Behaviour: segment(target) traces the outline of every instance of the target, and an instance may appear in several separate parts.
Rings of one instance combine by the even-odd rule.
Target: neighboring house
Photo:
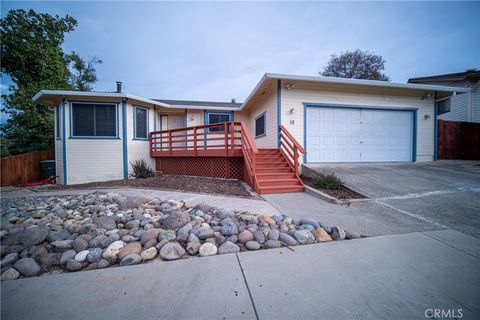
[[[429,76],[409,79],[407,83],[424,84],[457,87],[461,87],[470,89],[469,93],[452,96],[440,101],[439,100],[438,118],[442,120],[456,121],[475,122],[480,123],[480,70],[474,69],[470,69],[464,72]]]
[[[435,159],[436,128],[435,117],[436,99],[444,99],[455,93],[464,93],[470,90],[465,88],[389,82],[275,74],[265,74],[243,104],[149,99],[120,92],[86,92],[42,90],[33,98],[34,102],[53,107],[55,111],[56,158],[58,183],[75,184],[94,181],[128,178],[129,164],[134,159],[145,158],[160,171],[167,173],[243,178],[259,193],[283,192],[304,190],[298,177],[300,163],[343,162],[391,162],[430,161]]]

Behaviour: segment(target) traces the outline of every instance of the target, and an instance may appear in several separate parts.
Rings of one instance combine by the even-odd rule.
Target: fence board
[[[480,123],[463,122],[438,120],[438,159],[451,159],[474,160],[480,160]]]
[[[40,167],[40,161],[47,160],[55,160],[55,153],[53,148],[51,149],[45,150],[7,157],[1,158],[1,186],[11,186],[33,181],[43,179],[43,174]]]

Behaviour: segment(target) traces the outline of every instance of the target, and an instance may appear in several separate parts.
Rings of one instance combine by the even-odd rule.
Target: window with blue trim
[[[264,112],[255,119],[255,138],[259,138],[265,136],[266,136],[266,112]]]
[[[148,109],[140,107],[135,107],[135,123],[134,138],[137,139],[148,139]]]
[[[72,103],[72,137],[117,137],[116,104],[81,103]]]
[[[227,122],[231,121],[231,114],[229,113],[208,113],[208,124],[213,124]],[[216,127],[212,128],[208,128],[210,132],[222,132],[224,131],[224,127]]]

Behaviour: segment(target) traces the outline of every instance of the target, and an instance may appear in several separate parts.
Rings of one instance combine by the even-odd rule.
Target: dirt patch
[[[319,188],[314,185],[315,184],[315,180],[311,178],[302,176],[301,178],[303,182],[303,183],[324,193],[336,198],[340,200],[353,199],[365,199],[366,197],[342,185],[339,189],[331,189]]]
[[[101,182],[95,182],[83,184],[79,184],[68,186],[56,185],[44,190],[49,192],[53,189],[63,190],[66,189],[108,188],[113,187],[133,187],[166,190],[171,190],[197,193],[218,194],[250,198],[257,198],[249,192],[240,181],[236,180],[218,179],[214,178],[174,175],[162,175],[143,179],[116,180]]]

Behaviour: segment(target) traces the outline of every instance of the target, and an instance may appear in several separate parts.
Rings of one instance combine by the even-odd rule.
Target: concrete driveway
[[[308,165],[308,167],[320,172],[334,172],[343,179],[346,185],[371,198],[368,202],[354,203],[348,208],[331,204],[303,193],[284,195],[267,195],[263,197],[282,213],[294,216],[310,216],[326,222],[346,227],[372,236],[444,229],[453,229],[480,238],[480,161],[438,161],[425,163],[359,164],[332,164]]]

